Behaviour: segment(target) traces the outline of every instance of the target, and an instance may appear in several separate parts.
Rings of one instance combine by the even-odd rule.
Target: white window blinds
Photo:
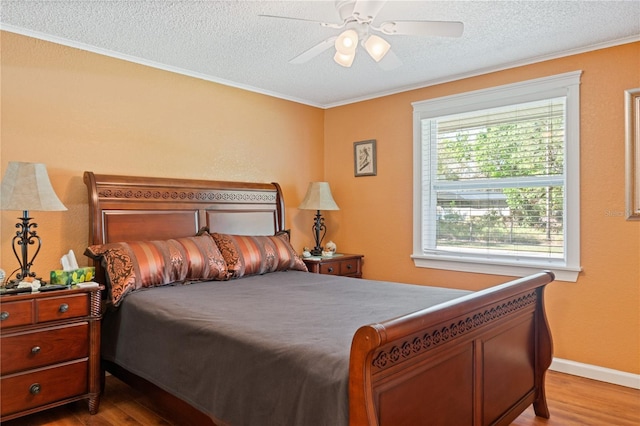
[[[423,187],[428,193],[430,214],[425,217],[424,252],[438,250],[513,255],[564,257],[563,225],[565,97],[551,99],[422,120],[423,138],[430,146],[431,155],[426,158],[424,173],[425,181]]]

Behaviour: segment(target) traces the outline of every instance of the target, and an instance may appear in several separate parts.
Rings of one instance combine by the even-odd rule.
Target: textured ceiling
[[[386,71],[359,48],[352,68],[344,68],[333,62],[333,48],[302,64],[290,64],[288,60],[341,31],[310,22],[259,17],[260,14],[295,17],[317,21],[341,23],[334,1],[179,1],[109,0],[25,1],[1,0],[0,19],[2,29],[205,79],[320,107],[329,107],[564,55],[640,40],[640,1],[387,1],[373,23],[391,20],[451,20],[464,22],[464,34],[459,38],[416,36],[384,36],[403,65]]]

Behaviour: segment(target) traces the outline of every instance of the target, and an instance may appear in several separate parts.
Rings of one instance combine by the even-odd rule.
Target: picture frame
[[[626,215],[628,220],[640,220],[640,88],[630,89],[625,91],[625,159]]]
[[[364,141],[354,142],[354,177],[371,176],[377,176],[377,163],[376,140],[366,140]]]

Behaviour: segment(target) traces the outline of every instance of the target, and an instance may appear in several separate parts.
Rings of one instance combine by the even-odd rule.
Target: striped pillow
[[[297,254],[291,245],[287,233],[280,233],[274,236],[250,236],[213,233],[212,236],[220,250],[226,262],[230,278],[239,278],[244,276],[262,274],[278,271],[293,270],[307,271],[307,267]]]
[[[229,278],[225,261],[214,241],[209,235],[205,235],[160,241],[144,241],[113,243],[91,246],[86,249],[85,254],[93,259],[101,261],[108,282],[111,301],[114,306],[118,306],[126,294],[141,288],[152,287],[179,282],[211,280],[225,280]]]

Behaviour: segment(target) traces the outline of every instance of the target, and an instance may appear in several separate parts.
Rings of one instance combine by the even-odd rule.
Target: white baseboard
[[[636,389],[640,389],[640,375],[602,367],[577,362],[558,358],[554,358],[550,367],[551,370],[559,372],[578,376],[614,384]]]

